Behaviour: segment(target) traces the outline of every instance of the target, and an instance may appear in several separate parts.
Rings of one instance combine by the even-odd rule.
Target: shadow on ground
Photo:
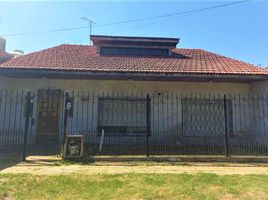
[[[22,161],[20,160],[0,160],[0,171],[13,166],[16,165]]]

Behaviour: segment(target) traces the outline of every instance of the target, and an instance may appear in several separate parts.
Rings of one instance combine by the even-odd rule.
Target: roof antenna
[[[80,19],[85,21],[89,24],[90,32],[90,37],[92,33],[92,28],[95,23],[96,25],[96,23],[89,19],[85,17],[81,17]],[[89,40],[89,45],[91,45],[91,40]]]

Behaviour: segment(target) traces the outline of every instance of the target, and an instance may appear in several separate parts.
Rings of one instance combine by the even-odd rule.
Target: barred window
[[[98,133],[101,134],[102,128],[105,132],[105,135],[130,135],[138,136],[138,135],[142,136],[146,135],[147,125],[146,127],[147,119],[147,106],[146,99],[140,98],[99,98],[98,117]]]
[[[188,99],[182,99],[182,122],[183,136],[192,136],[210,137],[220,136],[218,137],[224,136],[225,132],[225,122],[224,105],[224,101],[222,100]],[[226,108],[227,110],[227,124],[228,132],[232,132],[233,127],[232,108],[232,102],[228,99]]]

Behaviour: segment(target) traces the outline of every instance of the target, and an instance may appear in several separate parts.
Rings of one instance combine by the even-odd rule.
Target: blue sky
[[[221,8],[209,10],[185,16],[175,16],[133,23],[94,27],[93,34],[114,35],[143,36],[177,37],[182,38],[177,48],[201,48],[258,65],[268,66],[268,1],[259,1],[253,0],[248,2]],[[83,1],[79,2],[63,1],[54,2],[50,1],[35,2],[13,1],[5,2],[0,0],[0,36],[3,36],[16,33],[41,32],[57,29],[86,26],[87,24],[79,18],[84,16],[94,21],[98,25],[127,20],[168,14],[219,5],[230,1],[151,1]],[[89,44],[89,29],[75,30],[62,32],[24,35],[9,37],[5,37],[7,40],[7,50],[22,49],[27,53],[54,46],[65,43],[76,44]]]

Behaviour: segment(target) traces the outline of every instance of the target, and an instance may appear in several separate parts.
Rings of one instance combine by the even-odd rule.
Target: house
[[[201,49],[193,49],[177,48],[179,38],[105,36],[92,35],[93,46],[64,44],[32,53],[0,63],[0,87],[1,92],[0,123],[0,129],[6,133],[11,132],[21,138],[23,134],[24,120],[22,112],[25,106],[23,98],[28,90],[31,94],[33,102],[29,131],[28,144],[40,143],[47,141],[62,141],[65,134],[83,134],[88,144],[97,147],[103,134],[103,148],[106,153],[114,151],[108,148],[113,147],[119,152],[129,153],[128,149],[132,147],[138,153],[144,152],[144,146],[149,146],[151,154],[175,154],[185,152],[203,154],[225,154],[228,147],[232,154],[243,154],[267,153],[268,110],[266,97],[268,90],[268,76],[267,72],[256,66]],[[4,91],[14,91],[11,95]]]
[[[8,53],[4,51],[0,50],[0,63],[2,63],[10,59],[11,58],[13,58],[11,57],[13,56]]]
[[[5,39],[0,37],[0,64],[12,58],[12,55],[6,52],[5,48],[6,44],[6,40]]]
[[[14,52],[10,53],[6,52],[6,41],[5,39],[0,37],[0,64],[14,57],[22,56],[24,52],[20,50],[15,50]]]

